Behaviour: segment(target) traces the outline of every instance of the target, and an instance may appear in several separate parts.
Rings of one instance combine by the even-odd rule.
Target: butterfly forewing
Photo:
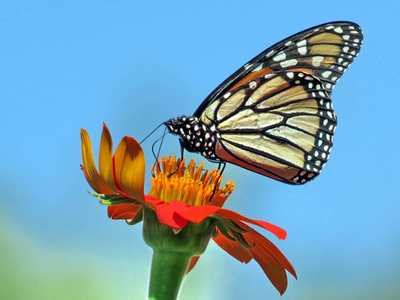
[[[306,31],[305,35],[299,34],[282,42],[284,48],[279,51],[274,51],[269,60],[259,66],[262,68],[268,68],[274,71],[285,70],[301,70],[309,73],[319,78],[322,82],[326,91],[331,92],[335,84],[355,58],[360,50],[362,39],[361,29],[356,24],[350,23],[334,23],[322,26]]]
[[[203,102],[193,115],[199,116],[208,105],[230,89],[232,89],[263,75],[284,70],[290,70],[307,72],[319,78],[323,83],[324,89],[330,93],[336,83],[358,54],[360,50],[363,37],[361,29],[357,24],[349,22],[333,22],[311,28],[296,34],[274,45],[258,55],[234,73],[213,91]]]

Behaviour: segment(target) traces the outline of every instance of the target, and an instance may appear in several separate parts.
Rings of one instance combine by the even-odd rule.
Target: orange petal
[[[113,194],[114,192],[107,187],[104,183],[97,170],[94,162],[91,143],[88,133],[83,129],[81,129],[81,137],[82,151],[83,167],[84,173],[88,182],[93,189],[98,193],[103,194]]]
[[[277,226],[270,223],[264,221],[254,220],[248,218],[233,211],[225,209],[220,209],[219,211],[214,214],[216,214],[226,218],[242,221],[255,225],[259,226],[269,231],[275,235],[280,239],[283,240],[286,238],[287,234],[285,230]]]
[[[119,205],[112,205],[107,207],[108,217],[112,219],[117,219],[132,220],[140,210],[142,207],[141,205],[127,204],[121,204]]]
[[[118,192],[114,182],[113,161],[113,150],[111,134],[105,124],[103,122],[103,129],[100,146],[99,157],[99,171],[102,178],[104,182],[109,188],[115,192]]]
[[[252,257],[249,252],[245,249],[238,243],[234,241],[232,241],[227,238],[219,232],[216,238],[213,238],[214,242],[219,246],[225,251],[239,261],[246,264],[252,260]]]
[[[286,272],[282,265],[268,252],[258,245],[257,244],[254,248],[249,250],[252,254],[254,258],[258,263],[261,267],[266,275],[274,286],[280,293],[282,295],[286,291],[287,285],[287,277]]]
[[[252,231],[248,233],[243,235],[247,241],[247,242],[251,243],[254,242],[257,246],[254,248],[258,248],[260,247],[273,256],[279,263],[281,265],[290,273],[296,278],[297,278],[296,272],[291,264],[281,251],[270,241],[262,235],[256,231]]]
[[[185,275],[187,274],[194,268],[198,261],[200,257],[201,256],[193,256],[190,261],[189,265],[186,271]]]
[[[286,270],[296,278],[296,274],[294,268],[278,248],[270,241],[256,231],[250,231],[252,232],[242,234],[246,240],[247,243],[255,246],[250,249],[243,248],[238,242],[230,240],[221,234],[219,232],[217,237],[213,239],[221,248],[241,262],[247,263],[254,258],[263,270],[266,275],[274,286],[282,295],[285,291],[287,287],[287,277]],[[245,225],[244,223],[239,225]]]
[[[144,202],[144,188],[145,166],[145,160],[143,151],[138,142],[133,138],[125,136],[119,144],[115,153],[114,158],[115,181],[118,189],[119,189],[131,197],[141,202]]]

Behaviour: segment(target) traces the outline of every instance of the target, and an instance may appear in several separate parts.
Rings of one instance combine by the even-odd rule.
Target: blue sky
[[[235,70],[269,46],[294,33],[322,23],[344,20],[357,22],[364,31],[364,43],[360,54],[336,86],[332,97],[338,120],[334,145],[330,159],[320,176],[306,186],[289,186],[230,165],[223,174],[236,182],[236,189],[226,206],[251,218],[266,220],[288,230],[288,238],[284,243],[265,233],[291,261],[298,274],[298,280],[290,279],[287,293],[281,298],[256,264],[242,265],[211,243],[195,270],[187,277],[180,299],[242,299],[246,297],[266,299],[395,299],[399,296],[398,281],[400,276],[399,193],[397,182],[400,166],[397,152],[400,146],[398,120],[400,107],[397,94],[400,45],[398,39],[398,8],[386,1],[349,1],[344,4],[315,1],[288,3],[265,1],[204,1],[200,2],[176,1],[3,1],[0,10],[0,91],[3,113],[0,119],[2,144],[0,151],[1,236],[7,279],[0,277],[10,287],[1,293],[12,293],[15,299],[54,299],[55,295],[72,295],[76,299],[145,299],[151,252],[141,239],[141,225],[129,227],[122,222],[107,220],[105,208],[87,193],[89,189],[79,167],[81,160],[79,129],[86,128],[97,152],[103,121],[108,125],[116,145],[125,134],[140,140],[159,124],[170,118],[192,113],[206,96]],[[163,154],[180,153],[176,137],[168,136]],[[150,141],[144,144],[148,163],[152,163]],[[194,156],[199,163],[201,156]]]

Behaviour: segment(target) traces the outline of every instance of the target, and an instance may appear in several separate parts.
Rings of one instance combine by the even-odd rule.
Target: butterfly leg
[[[226,166],[226,162],[224,161],[215,161],[213,162],[218,162],[218,169],[220,172],[219,176],[215,184],[214,189],[209,201],[211,202],[212,199],[215,193],[218,186],[218,182],[222,176],[222,174],[224,171]]]
[[[184,155],[184,148],[182,139],[179,139],[181,150],[181,156],[179,160],[178,164],[176,168],[172,173],[167,176],[169,178],[174,174],[176,173],[179,168],[181,163],[182,163]]]

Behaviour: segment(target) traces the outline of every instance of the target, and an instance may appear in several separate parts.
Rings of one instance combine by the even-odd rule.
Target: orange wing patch
[[[237,82],[229,91],[231,91],[236,88],[242,85],[243,84],[248,83],[248,82],[264,75],[273,73],[274,72],[270,69],[266,69],[268,68],[252,72],[247,75]]]

